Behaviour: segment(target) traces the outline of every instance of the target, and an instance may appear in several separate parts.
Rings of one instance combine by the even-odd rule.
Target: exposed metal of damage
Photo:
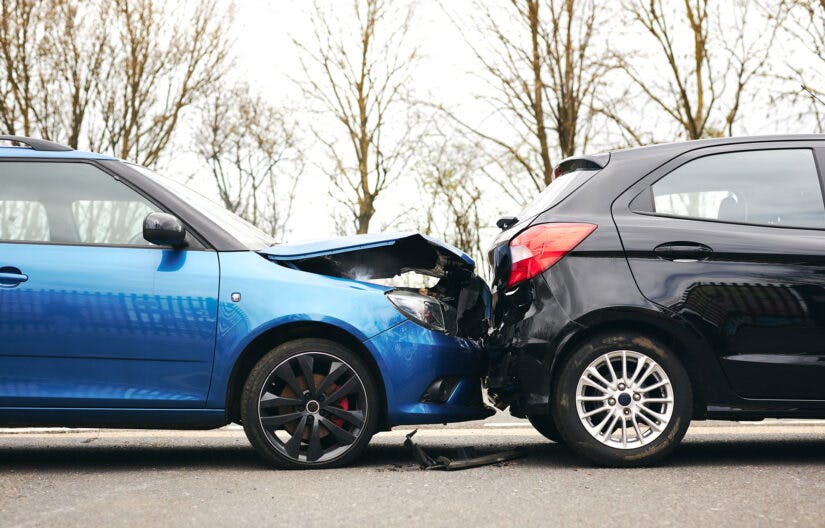
[[[282,265],[307,272],[343,278],[365,281],[391,278],[409,272],[437,278],[438,282],[430,288],[394,288],[437,299],[444,307],[445,317],[449,322],[445,333],[461,337],[479,339],[485,336],[488,328],[489,310],[491,302],[489,289],[484,281],[475,274],[475,262],[465,253],[445,243],[421,234],[377,234],[373,235],[359,235],[310,244],[274,246],[261,252],[269,259]]]

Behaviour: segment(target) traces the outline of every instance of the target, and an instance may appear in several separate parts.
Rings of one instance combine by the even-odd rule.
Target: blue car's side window
[[[0,203],[0,240],[15,241],[50,241],[48,219],[44,204],[38,201],[28,200],[2,199]]]
[[[0,179],[0,240],[31,242],[75,243],[87,245],[120,245],[149,246],[142,236],[142,222],[147,214],[158,209],[144,197],[95,166],[85,163],[27,162],[5,162]]]

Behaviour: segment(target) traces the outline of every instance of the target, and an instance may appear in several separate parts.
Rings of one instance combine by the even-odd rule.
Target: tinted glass
[[[691,161],[676,169],[652,186],[655,211],[662,214],[739,223],[800,227],[825,228],[825,207],[812,151],[806,149],[752,151],[711,155]]]
[[[49,241],[49,232],[48,219],[45,208],[41,203],[35,201],[19,200],[0,200],[0,240],[23,241]]]
[[[0,239],[16,241],[150,246],[142,237],[142,224],[146,214],[159,209],[139,194],[96,167],[85,163],[1,162],[0,167]]]
[[[525,220],[535,216],[555,206],[593,176],[599,169],[580,169],[565,174],[554,179],[533,201],[526,205],[522,211],[516,216],[520,220]]]
[[[142,227],[143,221],[147,215],[155,210],[152,205],[141,199],[126,200],[122,199],[98,199],[96,200],[78,200],[72,202],[72,212],[81,243],[122,245],[127,244],[148,245],[142,235]]]
[[[261,249],[272,245],[276,242],[271,236],[239,216],[188,187],[178,182],[137,165],[129,164],[129,166],[161,185],[197,210],[206,215],[221,228],[237,240],[251,249]]]

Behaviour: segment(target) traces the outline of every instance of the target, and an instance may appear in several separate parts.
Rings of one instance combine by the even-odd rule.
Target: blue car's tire
[[[376,383],[363,361],[349,349],[335,342],[321,339],[300,339],[282,344],[262,357],[250,373],[245,384],[241,405],[242,421],[247,437],[262,457],[274,467],[286,469],[302,469],[339,467],[349,464],[363,452],[377,428],[380,406]]]

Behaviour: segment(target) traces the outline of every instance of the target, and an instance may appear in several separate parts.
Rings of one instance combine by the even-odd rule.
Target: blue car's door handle
[[[0,287],[7,288],[14,287],[28,280],[28,275],[23,274],[19,269],[11,267],[2,267],[0,270]]]

